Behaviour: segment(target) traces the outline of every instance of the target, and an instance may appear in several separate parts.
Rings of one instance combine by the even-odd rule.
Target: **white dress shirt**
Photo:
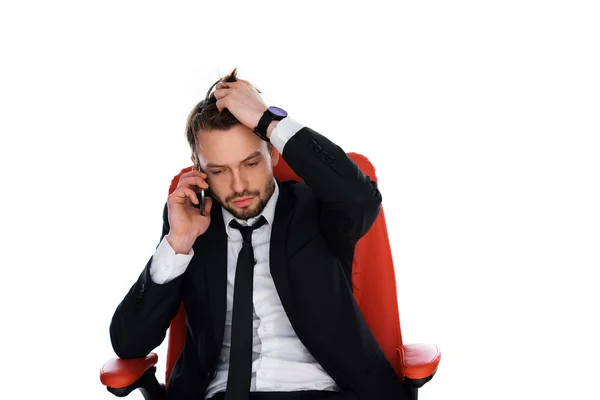
[[[268,222],[253,232],[252,240],[253,250],[257,263],[254,268],[253,312],[253,346],[251,391],[260,391],[341,390],[335,382],[312,356],[297,337],[284,310],[274,284],[270,271],[269,256],[270,238],[276,204],[279,196],[279,188],[275,184],[275,190],[261,214]],[[209,398],[219,391],[226,391],[230,351],[234,284],[238,253],[242,247],[242,239],[240,231],[230,227],[229,222],[235,217],[222,207],[224,224],[228,238],[227,261],[227,306],[223,342],[219,360],[213,380],[208,385],[204,398]],[[176,254],[164,237],[156,251],[150,267],[152,281],[159,284],[167,283],[184,273],[194,253],[193,248],[189,254]],[[291,118],[287,117],[280,121],[271,134],[270,140],[280,153],[289,139],[303,127]],[[252,225],[259,216],[246,221],[236,220],[243,225]]]

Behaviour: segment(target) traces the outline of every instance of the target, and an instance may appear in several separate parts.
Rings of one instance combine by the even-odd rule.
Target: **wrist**
[[[275,120],[271,122],[267,128],[266,136],[270,139],[272,131],[274,130],[277,125],[278,125],[279,121]]]
[[[283,119],[288,115],[286,111],[280,108],[275,106],[271,106],[266,110],[263,113],[258,122],[257,126],[253,129],[254,133],[258,135],[261,139],[266,141],[270,141],[270,137],[278,122]]]
[[[193,245],[195,241],[195,238],[189,235],[185,234],[179,234],[169,233],[166,237],[167,241],[176,254],[183,254],[188,255],[192,249]]]

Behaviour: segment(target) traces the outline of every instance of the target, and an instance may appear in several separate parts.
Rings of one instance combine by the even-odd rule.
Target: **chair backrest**
[[[356,247],[353,261],[352,278],[353,294],[370,329],[396,372],[400,377],[400,362],[396,351],[402,344],[402,339],[399,318],[396,290],[395,274],[383,209],[382,208],[376,221],[369,231],[361,238]],[[185,339],[186,326],[183,304],[170,324],[165,383],[167,384],[173,367],[182,349]],[[274,167],[274,176],[281,181],[301,181],[281,156],[278,165]],[[355,153],[348,153],[349,157],[358,165],[365,175],[376,181],[375,169],[369,160],[365,156]],[[191,166],[184,169],[172,179],[169,194],[175,189],[182,174],[191,171]]]

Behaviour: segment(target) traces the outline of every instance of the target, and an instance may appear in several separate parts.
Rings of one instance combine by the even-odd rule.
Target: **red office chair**
[[[371,229],[360,239],[355,249],[352,273],[352,283],[354,296],[369,327],[399,377],[404,382],[413,400],[417,399],[418,389],[431,379],[437,370],[441,355],[437,346],[429,344],[403,344],[400,326],[396,292],[395,275],[384,215],[383,208]],[[183,347],[186,327],[183,304],[176,316],[171,322],[168,339],[165,385],[160,385],[155,376],[158,355],[151,353],[145,358],[127,360],[116,358],[105,363],[100,372],[100,379],[110,392],[120,397],[125,396],[138,387],[146,400],[155,400],[162,399],[173,367]],[[281,157],[274,171],[275,177],[281,181],[301,180]],[[350,153],[348,154],[367,176],[376,181],[375,169],[368,159],[360,154]],[[182,174],[191,170],[191,166],[182,170],[171,182],[169,194],[175,189]]]

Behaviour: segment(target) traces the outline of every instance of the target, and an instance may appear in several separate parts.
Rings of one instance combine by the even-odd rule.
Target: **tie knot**
[[[231,227],[239,230],[242,236],[244,242],[251,243],[252,234],[253,230],[258,229],[267,222],[264,216],[261,216],[253,225],[249,226],[244,226],[242,225],[234,219],[229,224]]]

